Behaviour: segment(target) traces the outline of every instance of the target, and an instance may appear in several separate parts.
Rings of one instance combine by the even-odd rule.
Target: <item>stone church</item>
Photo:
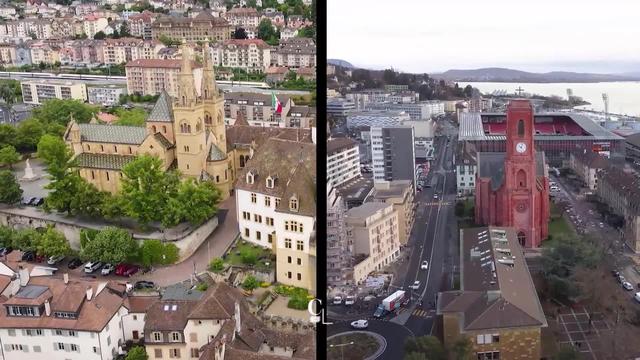
[[[515,228],[519,242],[523,247],[537,248],[548,235],[548,223],[550,214],[549,193],[549,182],[544,153],[535,150],[534,137],[534,113],[532,105],[528,100],[513,100],[508,104],[507,112],[506,153],[488,152],[479,152],[477,158],[477,174],[475,192],[475,224],[511,227]]]
[[[200,96],[197,95],[188,48],[183,46],[182,51],[184,55],[178,80],[178,97],[173,99],[166,91],[161,94],[147,119],[144,127],[97,124],[79,124],[71,119],[64,135],[65,140],[73,150],[81,176],[102,191],[117,192],[120,188],[120,181],[123,176],[121,169],[139,154],[150,154],[161,158],[164,170],[177,169],[182,175],[211,181],[221,190],[223,200],[231,194],[235,177],[253,155],[253,151],[268,137],[277,137],[311,141],[309,132],[298,129],[270,129],[249,127],[246,121],[238,121],[230,129],[225,128],[223,92],[217,87],[211,53],[205,44],[203,54],[203,69]],[[227,129],[233,134],[231,139],[227,138]]]

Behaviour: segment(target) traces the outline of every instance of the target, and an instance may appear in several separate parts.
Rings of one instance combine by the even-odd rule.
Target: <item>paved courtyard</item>
[[[603,349],[601,336],[610,332],[612,328],[600,313],[593,313],[589,320],[589,315],[584,307],[578,309],[565,309],[560,312],[558,319],[560,334],[557,339],[560,346],[570,345],[580,352],[584,359],[601,359],[605,358],[602,352]]]

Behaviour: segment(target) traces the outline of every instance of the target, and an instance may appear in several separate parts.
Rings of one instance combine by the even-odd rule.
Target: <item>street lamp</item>
[[[344,358],[344,353],[343,355],[344,347],[346,346],[353,345],[354,343],[354,341],[352,341],[348,343],[336,344],[332,344],[328,346],[331,347],[329,348],[340,347],[341,351],[341,360],[345,359]]]

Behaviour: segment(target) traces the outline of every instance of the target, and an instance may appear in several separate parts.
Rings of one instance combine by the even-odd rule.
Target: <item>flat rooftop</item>
[[[402,197],[406,190],[412,186],[412,182],[409,180],[399,180],[395,181],[388,182],[388,187],[378,186],[374,186],[371,197],[377,199],[384,199]]]
[[[374,185],[374,180],[371,178],[359,177],[361,178],[356,178],[342,184],[336,188],[337,193],[348,203],[352,203],[356,202],[363,203],[371,192]]]

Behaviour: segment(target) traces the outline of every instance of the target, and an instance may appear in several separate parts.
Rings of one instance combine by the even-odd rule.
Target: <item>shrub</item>
[[[287,304],[287,307],[298,310],[303,310],[307,309],[308,305],[308,301],[306,298],[294,297],[290,298]]]
[[[249,249],[243,249],[240,254],[241,258],[243,264],[250,265],[254,265],[257,261],[257,256],[254,252]]]
[[[209,270],[216,273],[220,273],[224,268],[224,261],[220,258],[215,258],[210,262],[209,266]]]
[[[207,290],[208,288],[208,284],[204,283],[200,283],[196,286],[196,290],[200,291],[204,291],[203,292]]]

